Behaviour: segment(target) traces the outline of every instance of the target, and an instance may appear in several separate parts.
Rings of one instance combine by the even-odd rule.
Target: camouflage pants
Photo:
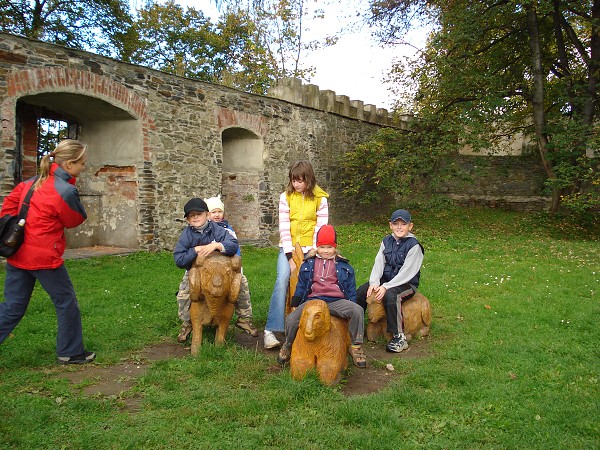
[[[252,319],[252,307],[250,297],[249,285],[246,277],[242,274],[240,290],[238,297],[235,304],[235,314],[242,319]],[[190,322],[190,316],[189,312],[190,306],[189,277],[187,269],[180,284],[177,295],[178,307],[178,316],[182,322]]]

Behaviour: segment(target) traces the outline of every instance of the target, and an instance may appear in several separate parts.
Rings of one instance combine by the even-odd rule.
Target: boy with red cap
[[[386,351],[398,353],[408,348],[408,344],[402,328],[402,316],[401,303],[414,295],[419,284],[420,274],[424,253],[423,247],[412,233],[413,225],[411,216],[408,210],[400,209],[393,212],[389,221],[391,233],[382,240],[368,282],[360,286],[357,293],[358,303],[366,310],[366,298],[375,293],[376,301],[383,302],[387,317],[387,332],[393,335],[386,347]]]
[[[338,253],[335,229],[330,225],[324,225],[318,230],[316,244],[318,249],[309,251],[299,271],[297,286],[291,304],[296,309],[288,315],[285,324],[286,340],[279,352],[278,362],[283,365],[290,359],[292,345],[297,333],[302,312],[308,300],[319,299],[326,301],[332,315],[344,319],[349,319],[349,328],[352,344],[349,351],[354,363],[357,367],[366,367],[366,357],[362,349],[364,330],[364,311],[356,302],[356,289],[354,268]]]

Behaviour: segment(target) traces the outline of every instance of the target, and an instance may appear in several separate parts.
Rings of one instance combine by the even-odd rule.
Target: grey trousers
[[[352,344],[362,344],[364,335],[364,311],[362,307],[355,303],[345,299],[341,299],[331,302],[327,302],[331,315],[344,319],[349,319],[349,330]],[[285,324],[285,332],[286,340],[284,345],[291,346],[295,338],[297,333],[302,312],[308,301],[303,303],[287,316]]]

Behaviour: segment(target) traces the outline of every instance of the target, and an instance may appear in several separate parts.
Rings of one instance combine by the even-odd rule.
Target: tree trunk
[[[591,127],[594,122],[595,112],[597,101],[598,85],[600,78],[600,28],[598,24],[600,23],[600,0],[594,0],[591,13],[592,17],[591,25],[590,54],[590,58],[588,68],[588,86],[586,99],[584,107],[584,123]]]
[[[553,180],[555,177],[551,161],[547,159],[548,151],[548,137],[545,133],[544,85],[544,75],[543,71],[540,44],[540,40],[537,15],[534,6],[527,6],[527,17],[528,29],[532,62],[533,84],[532,100],[533,114],[533,119],[539,154],[548,179]],[[551,212],[556,212],[560,204],[560,191],[557,187],[553,187],[552,192],[552,199]]]

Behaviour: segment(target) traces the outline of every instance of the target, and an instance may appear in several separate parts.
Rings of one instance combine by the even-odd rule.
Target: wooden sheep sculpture
[[[301,380],[309,370],[315,367],[322,383],[329,386],[336,384],[341,378],[341,372],[348,367],[347,353],[350,345],[350,338],[347,320],[331,316],[327,304],[322,300],[310,300],[303,309],[297,334],[291,349],[290,367],[292,379]]]
[[[234,311],[234,305],[239,294],[241,281],[241,259],[238,255],[230,257],[225,256],[218,252],[214,252],[206,257],[198,256],[189,272],[190,296],[191,303],[190,308],[190,315],[192,327],[191,355],[197,355],[202,341],[202,329],[204,325],[216,326],[215,345],[223,345],[229,324]]]
[[[296,267],[290,274],[288,290],[286,299],[285,316],[289,315],[292,309],[291,306],[291,301],[296,289],[300,267],[302,263],[304,258],[304,254],[301,247],[299,243],[296,243],[294,250],[292,254],[292,259],[294,260]]]
[[[403,302],[402,307],[403,331],[408,342],[416,336],[425,336],[429,334],[431,322],[431,309],[429,301],[424,295],[417,291],[413,297]],[[374,341],[383,334],[388,340],[392,338],[391,334],[386,331],[387,326],[386,317],[386,313],[382,302],[375,300],[375,295],[372,295],[367,298],[367,313],[368,317],[367,332],[367,340]]]

